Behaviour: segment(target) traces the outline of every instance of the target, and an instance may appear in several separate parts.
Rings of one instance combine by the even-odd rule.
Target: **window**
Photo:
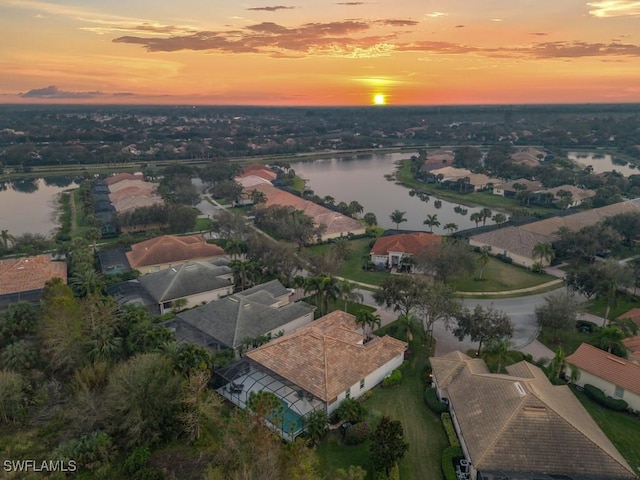
[[[365,380],[364,378],[360,380],[360,389],[363,389],[365,386]]]
[[[350,388],[348,388],[345,392],[345,397],[346,399],[350,399],[350,393],[351,395]]]
[[[620,399],[622,399],[624,395],[624,390],[622,387],[616,386],[615,388],[614,397]]]

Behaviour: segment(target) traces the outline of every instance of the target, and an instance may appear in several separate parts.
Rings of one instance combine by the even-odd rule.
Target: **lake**
[[[335,198],[336,203],[343,202],[358,201],[364,208],[364,213],[371,212],[375,214],[380,225],[387,228],[396,228],[390,217],[391,212],[397,209],[406,212],[407,221],[399,225],[399,229],[429,231],[429,227],[423,224],[428,215],[436,214],[441,226],[433,228],[434,233],[447,234],[443,227],[446,223],[456,223],[461,230],[477,226],[469,217],[472,213],[479,212],[482,208],[464,207],[467,211],[465,216],[453,210],[459,205],[441,199],[441,207],[437,209],[434,204],[437,197],[432,195],[427,203],[415,196],[411,197],[407,188],[385,179],[385,175],[395,173],[396,167],[395,162],[412,157],[413,153],[372,154],[370,155],[346,156],[303,162],[290,162],[291,167],[298,175],[307,180],[307,187],[320,197],[331,196]],[[487,224],[493,223],[490,219]]]
[[[16,236],[25,233],[35,233],[50,235],[58,226],[57,216],[58,200],[58,195],[62,192],[77,186],[73,181],[59,178],[46,180],[41,179],[27,179],[8,182],[0,182],[0,230],[7,230],[12,235]]]
[[[566,157],[585,166],[592,165],[594,173],[610,172],[614,170],[626,176],[640,174],[639,170],[635,168],[630,168],[629,165],[620,165],[615,163],[611,155],[591,152],[569,152]]]

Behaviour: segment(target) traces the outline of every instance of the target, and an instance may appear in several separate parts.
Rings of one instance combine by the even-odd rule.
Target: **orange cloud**
[[[640,16],[640,1],[616,0],[606,0],[602,1],[590,2],[586,4],[590,7],[594,8],[588,12],[593,16],[603,18],[626,16]]]

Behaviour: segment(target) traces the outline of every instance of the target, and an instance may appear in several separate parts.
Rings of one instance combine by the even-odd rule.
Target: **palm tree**
[[[102,280],[95,270],[89,266],[85,268],[81,269],[73,274],[69,282],[75,293],[78,297],[86,297],[87,295],[99,293],[103,290],[104,284]]]
[[[390,218],[392,222],[396,224],[396,230],[399,230],[399,223],[402,223],[408,221],[405,217],[406,212],[396,209],[391,213]]]
[[[482,280],[483,278],[483,272],[485,267],[489,261],[489,256],[488,252],[483,250],[480,254],[477,260],[477,261],[480,266],[480,272],[479,279]]]
[[[481,213],[477,212],[476,213],[472,213],[470,216],[470,219],[475,222],[477,228],[481,221],[483,221],[483,216]]]
[[[9,234],[8,230],[2,230],[0,233],[0,237],[5,251],[9,251],[10,242],[13,242],[13,236]]]
[[[411,315],[400,315],[398,318],[400,325],[404,328],[407,342],[411,342],[413,339],[413,333],[417,330],[418,326],[416,319]]]
[[[363,218],[366,224],[370,226],[374,226],[377,225],[377,219],[375,214],[371,212],[367,212],[364,216]]]
[[[532,258],[539,258],[541,262],[544,260],[548,264],[551,262],[555,256],[555,253],[551,244],[547,243],[538,243],[533,247],[532,254]]]
[[[351,201],[348,206],[348,212],[352,217],[357,218],[359,214],[363,212],[364,208],[359,202],[355,201]]]
[[[252,261],[232,260],[229,265],[232,270],[236,286],[239,286],[241,290],[244,290],[248,285],[257,283],[260,276],[261,270],[258,264]]]
[[[443,229],[448,232],[452,233],[458,230],[458,228],[459,228],[457,224],[452,222],[453,223],[448,223],[444,225]]]
[[[362,308],[356,314],[356,318],[355,320],[357,325],[361,325],[363,330],[363,335],[366,335],[365,331],[365,327],[368,326],[371,333],[375,329],[376,325],[379,328],[381,324],[381,320],[380,316],[366,309]]]
[[[423,221],[423,224],[428,225],[430,228],[430,232],[433,232],[433,228],[434,226],[439,227],[441,223],[438,221],[437,214],[429,214],[431,215],[427,215],[427,219]]]
[[[593,344],[599,348],[605,350],[609,353],[616,352],[620,353],[626,351],[626,349],[622,343],[622,341],[625,337],[624,333],[615,325],[611,325],[602,328],[597,332],[592,340]]]
[[[363,295],[357,290],[357,286],[353,283],[347,280],[343,280],[339,285],[341,298],[344,300],[344,310],[346,313],[348,306],[348,302],[353,302],[362,303],[364,299]]]
[[[254,205],[262,204],[267,202],[267,197],[265,193],[259,190],[255,189],[254,189],[250,191],[249,197],[251,201]]]
[[[337,281],[334,277],[326,276],[317,276],[313,277],[306,277],[305,293],[309,293],[314,292],[316,305],[322,316],[328,313],[328,306],[331,300],[335,300],[340,297],[340,290]]]
[[[491,356],[496,360],[497,364],[496,373],[501,373],[502,366],[506,359],[510,348],[510,343],[509,339],[505,338],[499,339],[493,339],[486,343],[485,350],[484,349],[485,354],[489,354]]]
[[[483,220],[483,226],[487,225],[486,224],[486,220],[490,218],[491,218],[493,212],[488,208],[486,207],[482,209],[480,213],[482,214]]]
[[[232,260],[236,259],[238,255],[242,253],[243,248],[243,244],[242,240],[236,237],[230,237],[227,241],[224,247],[225,252],[230,256]]]
[[[312,446],[318,444],[325,434],[327,430],[329,421],[328,416],[325,410],[321,409],[319,410],[313,411],[305,417],[305,429]]]

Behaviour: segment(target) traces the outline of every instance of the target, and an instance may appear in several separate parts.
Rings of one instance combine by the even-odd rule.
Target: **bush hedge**
[[[501,254],[497,254],[496,257],[497,258],[501,261],[508,264],[512,264],[513,263],[513,259],[507,255],[503,254],[499,253]]]
[[[399,386],[402,381],[402,373],[399,369],[395,369],[389,376],[385,377],[382,383],[382,388],[389,388]]]
[[[441,420],[445,430],[448,437],[450,446],[455,447],[459,447],[460,445],[459,440],[455,431],[451,416],[448,412],[442,412],[441,415]]]
[[[362,443],[370,438],[371,432],[369,425],[365,422],[363,422],[352,425],[346,429],[345,436],[345,443],[348,445],[357,445]]]
[[[628,411],[628,404],[626,401],[606,396],[604,392],[600,389],[594,386],[589,384],[584,384],[584,390],[588,397],[589,397],[597,403],[605,407],[615,411]]]
[[[431,410],[435,413],[440,414],[448,411],[448,405],[440,401],[434,388],[428,387],[425,390],[425,402]]]
[[[443,473],[446,480],[457,480],[457,477],[454,465],[454,461],[464,457],[461,447],[450,446],[445,449],[442,455],[442,462],[441,464]]]

